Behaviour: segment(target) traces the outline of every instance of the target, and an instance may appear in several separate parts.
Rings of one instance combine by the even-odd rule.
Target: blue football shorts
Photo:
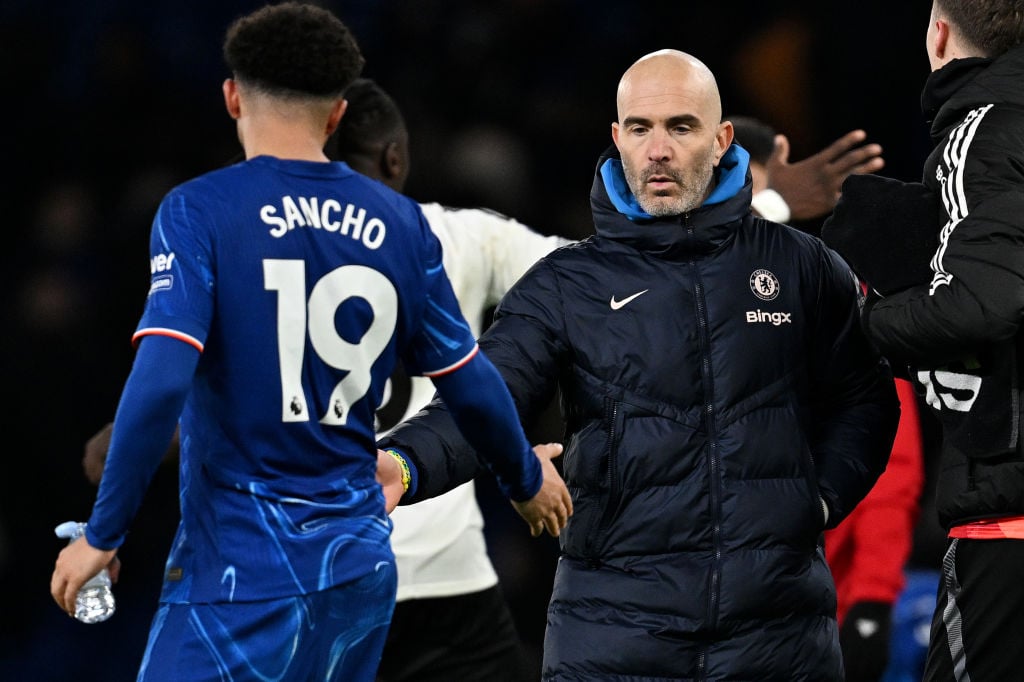
[[[282,682],[319,681],[372,682],[377,671],[394,606],[397,583],[395,564],[382,561],[373,572],[359,579],[317,593],[256,602],[203,604],[161,604],[154,616],[137,682],[222,682],[260,679]]]

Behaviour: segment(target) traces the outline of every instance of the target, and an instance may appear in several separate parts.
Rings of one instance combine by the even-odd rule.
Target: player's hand
[[[70,615],[74,616],[77,595],[82,586],[104,568],[108,568],[112,583],[117,583],[120,570],[120,561],[116,555],[116,550],[100,550],[90,546],[84,536],[65,546],[58,556],[51,580],[51,594],[58,606]]]
[[[553,537],[557,537],[573,512],[573,507],[571,497],[564,482],[553,464],[552,459],[560,455],[563,449],[562,444],[553,443],[535,446],[533,450],[541,463],[544,481],[540,490],[533,498],[524,502],[511,502],[516,510],[530,526],[532,536],[537,537],[546,530]]]
[[[84,472],[87,479],[94,484],[98,484],[101,478],[104,469],[111,438],[113,423],[109,422],[85,443],[82,464]]]
[[[785,135],[776,135],[775,149],[766,166],[770,187],[781,195],[790,208],[792,219],[801,220],[817,218],[826,214],[834,208],[840,196],[842,183],[850,174],[866,174],[878,171],[885,166],[881,146],[875,143],[863,144],[867,134],[862,130],[852,130],[819,152],[799,162],[789,163],[789,142]]]
[[[377,463],[376,480],[382,487],[385,498],[386,513],[390,514],[397,506],[405,492],[402,481],[402,468],[396,459],[384,450],[377,449]]]

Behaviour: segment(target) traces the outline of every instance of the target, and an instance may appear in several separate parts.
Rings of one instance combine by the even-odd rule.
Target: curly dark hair
[[[393,99],[373,79],[359,78],[344,92],[348,105],[343,121],[332,137],[332,152],[339,158],[344,159],[357,154],[370,155],[378,153],[383,145],[396,139],[406,128],[406,124],[399,108]]]
[[[266,6],[234,21],[228,29],[223,46],[224,60],[236,79],[271,93],[308,95],[325,97],[340,96],[362,71],[365,61],[354,37],[344,23],[328,10],[312,4],[285,2]]]
[[[997,57],[1024,41],[1024,0],[936,0],[936,8],[946,16],[967,43],[988,57]]]

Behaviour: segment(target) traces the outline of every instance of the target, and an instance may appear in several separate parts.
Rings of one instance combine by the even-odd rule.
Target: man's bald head
[[[663,49],[645,55],[632,64],[620,79],[617,92],[617,110],[619,123],[623,121],[633,105],[643,104],[644,99],[680,96],[692,101],[703,102],[708,106],[706,113],[709,122],[717,123],[721,121],[722,110],[720,94],[715,77],[708,67],[695,57],[679,50]]]
[[[629,67],[620,80],[617,95],[618,120],[612,124],[612,137],[619,151],[627,184],[643,210],[655,217],[678,215],[699,207],[711,191],[714,181],[713,172],[733,140],[732,123],[722,121],[722,107],[716,80],[705,64],[690,55],[676,50],[661,50],[644,56]]]

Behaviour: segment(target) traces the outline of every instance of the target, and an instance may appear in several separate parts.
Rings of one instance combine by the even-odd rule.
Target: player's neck
[[[323,149],[326,142],[326,135],[315,135],[307,126],[299,126],[280,121],[265,121],[250,125],[240,132],[247,159],[263,155],[271,156],[282,159],[324,162],[328,161]]]

